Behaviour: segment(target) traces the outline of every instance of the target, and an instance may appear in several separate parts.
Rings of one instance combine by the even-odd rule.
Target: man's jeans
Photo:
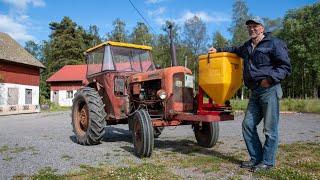
[[[242,124],[242,130],[244,139],[249,153],[252,160],[257,163],[261,162],[267,165],[275,166],[275,159],[278,146],[278,134],[279,112],[279,100],[282,96],[282,92],[281,85],[277,84],[268,88],[259,87],[254,90],[252,90],[244,120]],[[257,126],[261,121],[263,118],[263,131],[266,138],[263,147],[258,135],[257,130]]]

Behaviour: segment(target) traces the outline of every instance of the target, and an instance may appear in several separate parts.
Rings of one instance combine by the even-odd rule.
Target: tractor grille
[[[193,103],[193,88],[187,87],[185,87],[185,74],[183,73],[177,73],[173,75],[173,100],[174,102],[187,103]]]

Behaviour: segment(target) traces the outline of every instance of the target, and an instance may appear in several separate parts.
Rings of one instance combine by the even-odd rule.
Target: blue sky
[[[131,32],[137,22],[143,22],[142,19],[131,5],[129,0],[63,0],[0,0],[0,32],[5,32],[9,34],[23,46],[26,40],[33,40],[37,42],[48,39],[48,35],[50,34],[49,23],[53,21],[60,22],[64,16],[68,16],[79,25],[87,29],[89,25],[97,25],[99,28],[99,32],[102,37],[112,29],[112,23],[116,18],[120,18],[126,22],[128,31]],[[233,0],[218,1],[216,0],[152,0],[131,0],[134,4],[148,21],[156,33],[161,33],[161,25],[166,20],[173,20],[182,27],[185,20],[195,15],[199,16],[202,20],[206,23],[209,37],[216,31],[220,31],[226,38],[232,37],[228,31],[231,23],[232,9]],[[288,10],[312,4],[317,0],[273,0],[263,1],[247,0],[246,2],[249,9],[249,13],[256,16],[267,17],[273,19],[284,16]]]

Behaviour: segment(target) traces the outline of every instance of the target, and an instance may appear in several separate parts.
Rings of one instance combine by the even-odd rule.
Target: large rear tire
[[[202,122],[202,125],[198,124],[194,124],[193,126],[194,132],[197,142],[199,145],[204,147],[209,148],[213,147],[217,142],[219,137],[219,126],[218,122]]]
[[[96,90],[92,88],[88,87],[84,87],[77,92],[73,100],[72,113],[72,122],[73,130],[75,134],[78,143],[84,145],[94,145],[99,144],[105,133],[105,129],[106,123],[105,118],[106,114],[104,109],[104,105],[100,96]]]
[[[145,157],[149,157],[151,156],[154,144],[154,134],[151,119],[148,112],[147,111],[142,109],[136,112],[133,118],[133,137],[134,151],[137,156],[141,158]]]

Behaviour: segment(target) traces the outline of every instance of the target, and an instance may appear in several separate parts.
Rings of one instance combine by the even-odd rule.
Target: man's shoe
[[[245,161],[241,162],[241,163],[240,167],[243,168],[252,168],[256,165],[258,164],[254,161],[250,160],[251,161]]]
[[[258,172],[267,171],[273,168],[273,166],[272,165],[268,165],[261,163],[257,165],[256,165],[251,168],[251,172]]]

